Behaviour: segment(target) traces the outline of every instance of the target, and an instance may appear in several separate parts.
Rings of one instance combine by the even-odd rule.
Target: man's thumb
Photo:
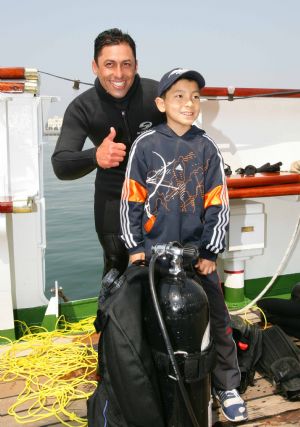
[[[111,126],[110,131],[110,132],[108,136],[107,137],[109,140],[114,141],[114,140],[116,136],[116,132],[113,126],[112,128]]]

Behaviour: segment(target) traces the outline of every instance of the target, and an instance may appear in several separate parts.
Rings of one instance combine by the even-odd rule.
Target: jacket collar
[[[167,124],[168,123],[162,123],[156,127],[156,130],[161,133],[171,137],[177,136],[175,137],[179,138],[177,137],[189,140],[188,139],[192,138],[197,135],[203,135],[204,131],[204,130],[201,129],[194,125],[184,134],[179,137]]]

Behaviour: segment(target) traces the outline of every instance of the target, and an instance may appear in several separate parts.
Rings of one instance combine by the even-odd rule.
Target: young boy
[[[200,89],[205,86],[205,81],[201,74],[195,71],[178,68],[165,74],[159,83],[158,96],[155,101],[159,111],[166,114],[166,122],[144,133],[137,138],[131,149],[124,182],[121,201],[121,218],[122,238],[129,251],[131,262],[151,257],[151,247],[156,244],[177,241],[182,244],[191,243],[199,247],[199,258],[194,266],[201,278],[201,282],[209,300],[212,332],[218,354],[216,367],[211,375],[215,395],[221,404],[224,415],[233,422],[239,422],[247,419],[247,412],[245,404],[236,390],[240,383],[240,373],[237,362],[236,349],[232,336],[229,314],[225,304],[216,269],[217,255],[225,249],[225,238],[229,217],[228,197],[222,157],[216,145],[204,131],[193,125],[200,112]]]

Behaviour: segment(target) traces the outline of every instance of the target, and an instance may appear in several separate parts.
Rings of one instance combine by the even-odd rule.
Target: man
[[[95,195],[94,210],[96,231],[103,249],[104,265],[103,275],[112,268],[117,268],[121,273],[126,269],[128,262],[128,255],[125,247],[118,237],[120,230],[119,208],[121,191],[131,144],[140,133],[163,121],[163,116],[157,109],[154,102],[157,91],[157,82],[149,79],[140,78],[137,72],[136,45],[132,38],[127,34],[115,28],[100,33],[95,40],[94,47],[94,59],[92,63],[93,72],[97,76],[94,86],[73,100],[66,110],[60,134],[52,158],[53,169],[58,178],[64,180],[76,179],[84,176],[97,168],[95,184]],[[83,150],[87,137],[93,142],[95,148]]]

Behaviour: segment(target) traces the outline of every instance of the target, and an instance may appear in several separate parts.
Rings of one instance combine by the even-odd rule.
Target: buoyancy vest
[[[244,321],[238,316],[231,315],[231,324],[233,332],[233,338],[235,341],[237,349],[237,354],[239,367],[241,374],[241,379],[239,389],[240,394],[244,393],[249,385],[253,385],[256,367],[257,364],[260,359],[262,352],[262,335],[261,331],[257,325],[252,325]]]
[[[156,374],[149,347],[144,337],[142,315],[142,301],[143,287],[148,285],[148,267],[133,266],[128,268],[122,277],[122,287],[118,278],[114,283],[104,284],[102,288],[99,300],[99,308],[95,325],[97,331],[101,332],[98,349],[99,355],[100,380],[97,388],[88,401],[88,427],[163,427],[164,424]]]
[[[277,392],[280,393],[288,399],[293,401],[300,400],[300,350],[290,337],[289,338],[279,326],[275,325],[262,332],[263,338],[263,349],[261,357],[258,364],[258,371],[267,376],[267,377],[272,383],[276,385]]]
[[[300,339],[300,300],[299,296],[293,298],[293,292],[292,294],[292,299],[288,300],[279,298],[265,298],[258,301],[257,304],[262,310],[265,314],[269,322],[280,327],[286,334],[296,337]],[[299,287],[296,285],[293,289],[294,293],[299,292]]]

